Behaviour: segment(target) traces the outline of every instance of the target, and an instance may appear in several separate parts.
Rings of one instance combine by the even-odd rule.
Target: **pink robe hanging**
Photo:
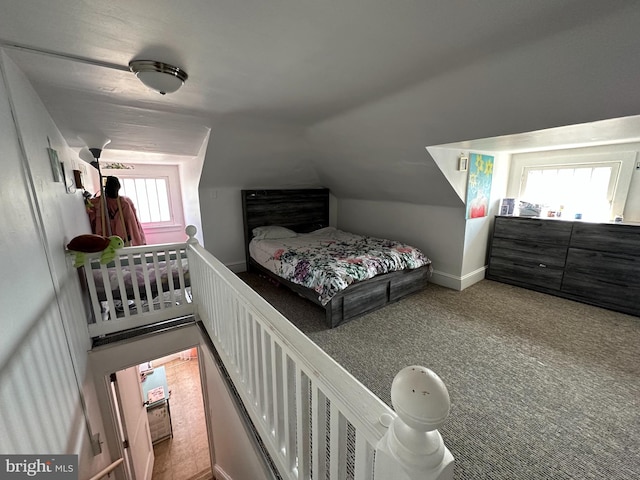
[[[125,242],[125,246],[145,245],[146,241],[145,234],[138,219],[136,210],[133,203],[130,198],[123,196],[117,198],[112,198],[106,197],[107,203],[107,217],[103,220],[102,213],[103,203],[101,197],[97,197],[90,200],[91,206],[87,209],[93,233],[98,235],[109,236],[108,230],[106,226],[108,220],[111,227],[111,235],[119,235]]]

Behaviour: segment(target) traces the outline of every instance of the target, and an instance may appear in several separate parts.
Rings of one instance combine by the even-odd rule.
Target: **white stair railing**
[[[207,331],[247,411],[281,476],[290,480],[311,479],[403,480],[424,479],[452,479],[454,462],[437,429],[446,419],[450,405],[448,393],[442,381],[430,370],[418,366],[404,368],[394,379],[391,394],[396,413],[330,357],[261,297],[201,246],[195,238],[196,228],[190,225],[186,230],[189,237],[187,251],[196,313]]]
[[[101,263],[99,254],[86,254],[83,269],[89,294],[94,321],[88,325],[89,333],[92,338],[191,314],[194,310],[188,288],[190,284],[190,277],[186,255],[186,243],[126,247],[116,251],[114,260],[106,264]]]

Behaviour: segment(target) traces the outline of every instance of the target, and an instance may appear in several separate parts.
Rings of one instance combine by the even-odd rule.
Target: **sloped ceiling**
[[[460,203],[424,147],[640,114],[639,88],[640,5],[639,1],[557,0],[518,1],[490,0],[326,2],[275,1],[150,0],[97,2],[70,0],[3,0],[0,18],[0,40],[9,55],[27,75],[71,146],[81,148],[78,135],[90,130],[112,138],[108,149],[192,156],[198,152],[210,128],[212,132],[202,177],[204,185],[277,186],[287,183],[328,185],[338,196],[455,206]],[[186,70],[190,77],[181,91],[163,97],[149,91],[125,69],[133,58],[149,58],[174,64]],[[538,147],[545,146],[543,135],[538,135]]]

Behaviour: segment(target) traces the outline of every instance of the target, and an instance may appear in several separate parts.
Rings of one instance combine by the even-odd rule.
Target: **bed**
[[[247,270],[259,272],[286,286],[324,309],[327,327],[332,328],[398,300],[425,287],[431,272],[431,261],[418,249],[395,241],[358,236],[329,227],[329,189],[285,189],[281,190],[242,190],[243,216]],[[375,260],[370,253],[355,254],[342,248],[350,242],[351,237],[357,245],[372,246],[378,251],[382,242],[390,249],[381,260]],[[337,254],[342,273],[308,272],[313,267],[323,267],[330,261],[322,257],[316,247],[325,243],[328,254]],[[388,273],[376,273],[370,278],[365,278],[351,269],[357,263],[367,263],[365,270],[380,267]],[[327,288],[310,283],[311,277],[331,277],[331,286]],[[267,232],[281,228],[285,238],[254,238],[254,231],[261,237]],[[394,270],[399,256],[409,261],[409,266],[400,270]],[[312,252],[313,260],[303,259],[297,254]],[[304,244],[311,237],[313,246]],[[285,229],[296,233],[287,236]],[[346,270],[348,279],[342,282]],[[293,263],[284,264],[285,260]]]

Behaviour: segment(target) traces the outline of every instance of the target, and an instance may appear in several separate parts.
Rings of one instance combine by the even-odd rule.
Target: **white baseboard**
[[[429,282],[448,288],[460,291],[465,289],[474,284],[484,279],[485,275],[486,266],[484,266],[464,276],[457,276],[444,272],[439,271],[434,269]]]
[[[448,288],[456,290],[461,290],[461,278],[444,272],[439,271],[434,269],[431,276],[429,280],[432,283]]]
[[[464,275],[461,279],[461,291],[473,285],[474,284],[479,282],[485,278],[485,273],[487,269],[487,266],[484,266],[468,274]]]
[[[220,466],[216,464],[213,469],[213,474],[215,479],[218,480],[233,480]]]
[[[229,263],[225,264],[225,266],[235,273],[245,272],[246,270],[246,263],[245,261],[242,261],[238,262]]]

